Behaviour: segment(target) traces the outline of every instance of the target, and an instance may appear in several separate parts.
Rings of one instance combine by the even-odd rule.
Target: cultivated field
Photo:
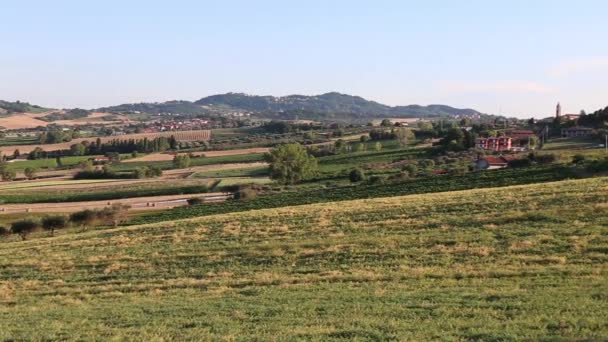
[[[196,197],[213,199],[213,201],[222,201],[228,198],[230,194],[226,193],[212,193],[207,192],[203,193],[197,193],[185,195],[177,195],[137,197],[113,200],[60,203],[6,204],[0,204],[0,215],[4,214],[25,213],[69,213],[86,209],[101,209],[117,203],[123,204],[131,206],[130,210],[137,211],[143,211],[167,209],[187,205],[187,199]]]
[[[160,137],[167,137],[175,136],[176,139],[180,141],[204,141],[210,139],[211,134],[211,130],[196,130],[194,131],[176,131],[152,133],[128,134],[124,135],[100,137],[101,142],[106,142],[117,139],[122,140],[128,140],[132,139],[136,140],[140,140],[145,138],[152,139]],[[0,153],[5,154],[12,154],[15,149],[19,149],[21,153],[28,153],[38,147],[39,147],[46,151],[53,151],[69,149],[71,145],[81,142],[86,141],[92,142],[97,140],[97,137],[90,137],[88,138],[84,138],[74,139],[70,142],[55,144],[33,145],[0,146]]]
[[[3,243],[0,249],[0,339],[28,340],[59,339],[174,340],[467,340],[489,341],[534,340],[605,340],[608,336],[606,281],[608,274],[608,177],[543,184],[362,200],[253,211],[83,233],[65,232],[56,237],[34,236],[31,241]]]
[[[270,151],[270,148],[250,148],[246,149],[224,150],[216,151],[212,151],[192,152],[186,153],[196,157],[212,157],[229,156],[242,155],[253,154],[266,153]],[[164,153],[153,153],[140,157],[126,160],[123,162],[149,162],[168,161],[172,161],[174,157],[174,154]]]

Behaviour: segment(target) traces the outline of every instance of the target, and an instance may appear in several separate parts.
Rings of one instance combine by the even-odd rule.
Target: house
[[[475,162],[475,166],[477,170],[487,170],[500,169],[508,167],[509,162],[517,159],[517,157],[513,155],[502,155],[500,156],[487,156],[480,158]]]
[[[93,163],[97,165],[105,164],[110,162],[110,158],[106,157],[97,157],[93,158]]]
[[[476,140],[476,147],[486,150],[499,151],[507,151],[511,150],[512,144],[512,138],[508,137],[490,137],[488,138],[480,138]]]
[[[561,136],[565,138],[566,137],[580,137],[589,136],[593,133],[593,129],[592,128],[577,126],[575,127],[563,128],[561,131]]]

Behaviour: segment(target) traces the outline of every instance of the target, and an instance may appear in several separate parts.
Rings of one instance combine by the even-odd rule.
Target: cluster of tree
[[[534,164],[550,164],[556,162],[558,159],[558,155],[551,153],[541,153],[533,152],[528,154],[527,158],[520,158],[509,161],[509,166],[514,168],[527,167]],[[575,157],[575,162],[578,162]]]
[[[183,168],[188,168],[191,164],[191,160],[190,155],[186,154],[181,155],[177,154],[176,154],[173,159],[173,166],[178,169]]]
[[[307,179],[314,177],[318,172],[318,166],[316,158],[308,153],[308,152],[302,145],[295,143],[281,145],[273,149],[270,153],[265,156],[270,165],[270,172],[271,178],[276,180],[281,183],[286,184],[295,184]]]
[[[0,235],[5,236],[12,233],[20,236],[24,241],[32,233],[43,230],[49,232],[51,236],[58,230],[68,228],[70,225],[82,228],[99,224],[109,225],[114,227],[127,220],[127,213],[131,206],[117,203],[105,208],[96,210],[87,209],[73,213],[68,217],[61,215],[55,215],[45,216],[40,220],[28,218],[16,221],[11,224],[10,228],[0,227]]]
[[[460,151],[476,147],[476,142],[477,136],[474,132],[467,130],[459,128],[450,128],[445,134],[442,138],[439,143],[440,147],[443,151]]]
[[[155,166],[143,166],[138,168],[131,172],[115,172],[110,165],[104,165],[101,169],[97,169],[93,166],[92,161],[89,160],[81,163],[81,170],[74,175],[73,179],[136,179],[153,178],[162,176],[162,169]]]
[[[59,128],[51,128],[39,135],[39,144],[50,144],[68,142],[72,140],[80,137],[80,132],[76,130],[65,131]]]
[[[590,114],[585,115],[581,115],[578,120],[578,125],[595,128],[608,128],[608,107],[607,107]]]
[[[41,230],[48,231],[52,236],[56,230],[62,229],[68,227],[69,221],[67,217],[59,215],[53,215],[51,216],[46,216],[40,220],[28,219],[19,220],[12,223],[10,229],[4,227],[0,227],[0,235],[16,234],[20,236],[22,240],[26,240],[27,236],[32,233]]]
[[[100,138],[93,142],[85,141],[71,145],[69,150],[51,151],[44,151],[42,148],[38,147],[28,154],[28,159],[33,160],[69,155],[73,156],[96,155],[106,155],[112,153],[134,153],[132,152],[142,153],[163,152],[170,149],[179,149],[179,144],[175,137],[160,137],[152,139],[145,138],[143,139],[130,139],[126,140],[114,139],[108,142],[102,143]]]

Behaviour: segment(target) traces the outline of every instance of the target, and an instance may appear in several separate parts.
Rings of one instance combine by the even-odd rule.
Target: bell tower
[[[559,102],[558,103],[556,107],[556,117],[558,120],[561,116],[561,106]]]

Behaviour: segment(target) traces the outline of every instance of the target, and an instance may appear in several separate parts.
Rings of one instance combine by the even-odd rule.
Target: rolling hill
[[[476,116],[482,114],[472,109],[459,109],[443,105],[433,105],[425,106],[413,105],[392,107],[359,97],[334,92],[313,96],[293,95],[282,97],[249,95],[241,93],[230,93],[205,97],[195,102],[185,101],[171,101],[159,103],[149,103],[127,104],[96,109],[101,112],[128,113],[140,112],[154,114],[161,114],[165,113],[192,115],[211,114],[224,115],[237,112],[254,114],[259,117],[277,119],[295,119],[293,118],[320,120],[344,119],[365,119],[395,117],[443,117],[453,115]]]
[[[39,106],[30,104],[26,102],[19,102],[21,101],[12,102],[0,100],[0,115],[8,115],[20,113],[39,113],[44,112],[50,110]]]
[[[136,226],[84,232],[68,231],[52,238],[41,234],[23,242],[5,242],[0,249],[0,340],[89,340],[99,338],[121,340],[475,340],[479,341],[546,340],[604,340],[608,335],[606,282],[608,278],[608,219],[604,213],[608,205],[608,177],[543,184],[361,200],[259,210]]]

